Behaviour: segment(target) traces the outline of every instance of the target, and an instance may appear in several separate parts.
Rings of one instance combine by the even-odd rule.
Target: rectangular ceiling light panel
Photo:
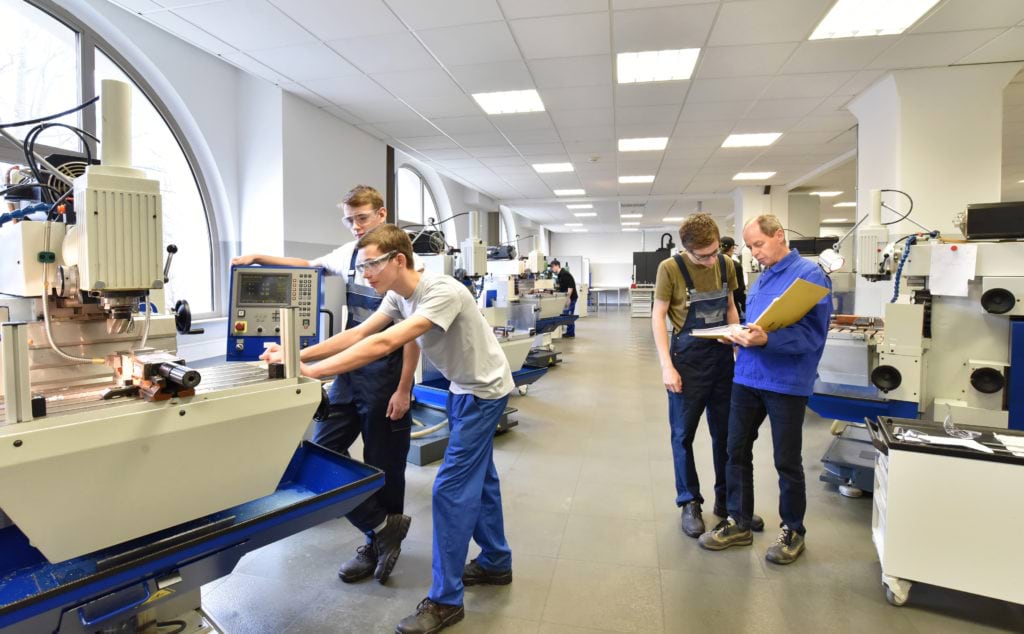
[[[652,183],[655,179],[655,175],[637,175],[633,176],[621,176],[617,179],[620,184],[637,184]]]
[[[574,171],[573,165],[570,163],[538,163],[531,166],[539,173],[557,173],[570,172]]]
[[[684,49],[622,53],[617,54],[617,80],[619,84],[680,80],[690,79],[701,49],[696,48]]]
[[[733,180],[765,180],[774,176],[777,172],[739,172],[733,178]]]
[[[621,152],[646,151],[657,151],[666,149],[668,137],[649,137],[647,138],[630,138],[618,140],[618,150]]]
[[[890,35],[902,33],[916,22],[936,4],[939,0],[838,0],[818,25],[810,37],[811,40]]]
[[[526,90],[484,93],[476,93],[472,96],[488,115],[523,113],[545,111],[544,106],[537,91],[532,89]]]
[[[769,133],[730,134],[722,144],[721,148],[765,147],[772,144],[782,136],[782,133],[774,132]]]

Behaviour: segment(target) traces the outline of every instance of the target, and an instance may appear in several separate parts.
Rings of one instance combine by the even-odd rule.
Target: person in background
[[[737,255],[737,246],[734,239],[730,236],[722,236],[720,243],[722,254],[731,259],[735,267],[737,284],[737,288],[733,292],[734,299],[741,321],[745,320],[746,314],[746,285],[743,268],[740,259]]]
[[[312,441],[345,456],[360,432],[363,437],[363,460],[385,472],[385,485],[346,517],[366,535],[366,543],[358,547],[354,556],[342,565],[338,573],[343,582],[351,583],[373,576],[381,583],[385,583],[397,558],[395,550],[408,531],[411,519],[404,515],[405,467],[410,446],[411,417],[409,410],[415,371],[419,360],[419,348],[415,342],[353,373],[336,377],[328,390],[329,409],[326,416],[316,421]],[[346,276],[347,329],[355,328],[376,311],[383,298],[367,284],[356,264],[358,240],[385,223],[387,213],[381,193],[373,187],[358,184],[342,199],[342,222],[357,238],[314,260],[254,254],[234,258],[232,265],[321,266],[328,274]],[[302,351],[303,358],[316,358],[326,343],[322,342]]]
[[[699,538],[700,545],[712,551],[752,543],[751,525],[754,502],[752,452],[759,428],[767,415],[770,422],[775,465],[779,478],[779,513],[782,520],[780,536],[766,552],[766,560],[776,564],[791,564],[804,550],[806,489],[802,460],[802,429],[808,398],[812,392],[827,335],[831,310],[831,293],[827,293],[798,323],[768,333],[754,323],[744,330],[736,330],[726,338],[740,346],[736,363],[731,398],[728,451],[728,518]],[[816,263],[801,258],[797,250],[788,248],[785,231],[775,215],[761,215],[746,224],[743,236],[755,259],[766,269],[751,287],[748,299],[750,312],[760,314],[798,278],[831,289],[830,280]]]
[[[574,315],[578,294],[575,279],[568,270],[564,269],[556,258],[550,262],[550,266],[556,277],[556,284],[558,292],[566,292],[568,295],[568,301],[561,315]],[[565,327],[564,337],[575,338],[575,322],[574,322]]]
[[[698,425],[705,411],[711,437],[715,476],[715,494],[714,513],[720,517],[726,517],[726,479],[729,396],[732,388],[733,348],[716,340],[693,337],[689,333],[695,329],[739,323],[732,292],[736,287],[735,267],[719,252],[719,230],[711,214],[699,213],[686,217],[679,229],[680,242],[684,252],[662,261],[657,272],[651,325],[669,401],[669,418],[677,494],[676,505],[682,508],[682,531],[689,537],[699,537],[705,530],[701,506],[703,502],[692,447]],[[673,335],[670,343],[666,327],[666,316],[672,322]]]
[[[349,373],[387,356],[418,337],[423,353],[451,383],[446,408],[450,437],[434,483],[432,501],[433,517],[432,584],[427,598],[419,603],[415,613],[403,619],[395,630],[400,634],[422,634],[436,632],[464,618],[464,585],[506,585],[512,582],[511,551],[505,537],[499,480],[493,457],[493,437],[514,385],[509,365],[493,332],[466,287],[451,277],[414,271],[412,245],[407,233],[394,225],[385,225],[365,235],[358,243],[361,259],[359,266],[373,288],[386,295],[379,309],[355,328],[328,339],[315,355],[302,354],[302,360],[322,360],[313,366],[303,364],[302,373],[313,378]],[[470,538],[482,547],[479,556],[466,564]],[[281,352],[276,348],[263,355],[269,360],[278,361]]]

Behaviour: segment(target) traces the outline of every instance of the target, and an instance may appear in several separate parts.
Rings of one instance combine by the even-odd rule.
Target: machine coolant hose
[[[896,269],[894,280],[893,294],[890,303],[896,303],[899,294],[900,282],[902,273],[905,263],[908,258],[912,245],[916,243],[917,239],[917,235],[909,235],[906,240],[906,245]]]

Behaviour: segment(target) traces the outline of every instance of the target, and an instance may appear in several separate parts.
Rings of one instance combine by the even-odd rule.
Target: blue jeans
[[[677,507],[693,501],[703,504],[704,499],[700,492],[699,480],[695,465],[692,446],[701,417],[706,408],[708,427],[711,436],[715,481],[715,506],[724,506],[726,502],[727,437],[730,412],[730,394],[731,382],[726,379],[710,384],[695,384],[683,378],[682,393],[668,392],[669,408],[669,419],[677,496],[676,501]]]
[[[749,528],[754,508],[753,465],[753,447],[758,435],[758,429],[767,415],[770,420],[775,465],[779,478],[779,514],[784,524],[801,535],[806,532],[803,522],[806,510],[806,488],[801,454],[802,444],[802,430],[808,398],[753,388],[734,383],[732,389],[728,436],[728,462],[727,473],[729,514],[741,528]]]
[[[577,301],[578,300],[574,299],[570,301],[569,307],[562,312],[562,315],[573,315],[575,311]],[[575,337],[575,322],[574,322],[565,327],[564,336]]]
[[[493,459],[493,441],[497,424],[507,405],[509,396],[491,400],[483,399],[467,394],[450,394],[446,406],[450,430],[449,443],[433,486],[433,524],[432,583],[428,596],[434,602],[450,605],[460,605],[464,602],[462,577],[471,537],[482,548],[477,560],[485,570],[511,570],[511,552],[505,537],[499,479]]]

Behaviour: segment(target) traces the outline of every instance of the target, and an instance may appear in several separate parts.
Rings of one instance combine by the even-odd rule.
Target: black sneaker
[[[464,607],[460,605],[447,605],[433,602],[427,597],[417,607],[415,614],[405,617],[398,625],[395,630],[396,634],[432,634],[441,630],[462,620],[465,615]]]
[[[763,532],[765,526],[763,518],[753,513],[751,521],[750,528],[754,532]],[[728,512],[724,506],[715,505],[713,512],[715,516],[724,519],[728,517]]]
[[[374,536],[377,552],[377,564],[373,575],[382,585],[386,582],[394,567],[401,552],[401,544],[408,532],[411,524],[411,517],[404,515],[388,515],[384,528]]]
[[[338,575],[343,582],[349,583],[353,583],[372,576],[377,566],[377,550],[375,540],[358,547],[354,556],[343,564],[339,570]]]
[[[784,524],[782,524],[782,530],[775,543],[768,548],[765,558],[770,562],[781,565],[793,564],[803,551],[805,546],[804,537]]]
[[[700,503],[695,501],[691,501],[683,505],[681,514],[682,518],[682,531],[689,537],[696,538],[705,532],[705,525],[702,516],[702,511]]]
[[[509,585],[512,581],[512,570],[489,570],[484,568],[478,564],[475,558],[465,566],[462,577],[462,581],[465,586],[480,585]]]
[[[715,551],[723,550],[732,546],[751,545],[753,540],[752,533],[749,529],[745,530],[741,529],[731,517],[722,521],[711,531],[705,533],[699,537],[699,545],[706,549]]]

